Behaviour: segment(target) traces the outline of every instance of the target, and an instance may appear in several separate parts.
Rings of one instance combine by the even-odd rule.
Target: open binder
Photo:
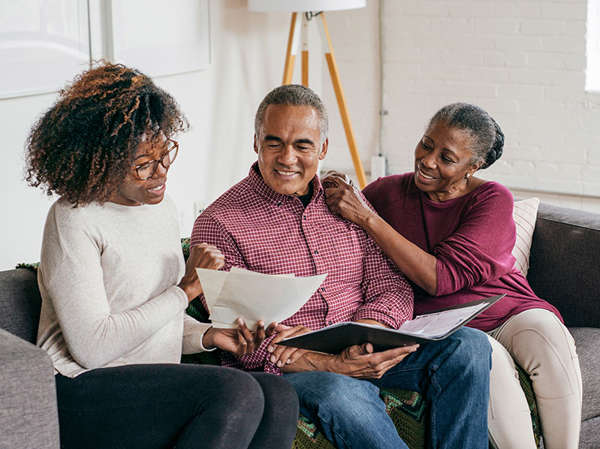
[[[412,320],[407,321],[398,329],[391,329],[380,326],[353,322],[342,322],[311,332],[282,340],[279,344],[332,354],[337,354],[348,346],[357,345],[369,342],[373,345],[375,351],[381,351],[397,347],[440,340],[447,337],[505,296],[503,294],[450,307],[437,311],[417,316]]]

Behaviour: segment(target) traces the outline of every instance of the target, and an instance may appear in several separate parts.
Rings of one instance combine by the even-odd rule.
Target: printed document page
[[[407,333],[425,338],[436,338],[441,337],[475,313],[488,305],[485,303],[470,306],[417,316],[413,320],[407,321],[401,325],[398,331],[403,333]]]
[[[209,310],[210,318],[214,327],[225,328],[235,327],[235,320],[239,317],[244,319],[249,329],[254,329],[258,320],[263,320],[266,326],[272,322],[280,322],[293,315],[304,305],[325,279],[327,274],[305,277],[296,277],[292,274],[286,275],[271,275],[259,273],[233,267],[230,272],[196,268]]]

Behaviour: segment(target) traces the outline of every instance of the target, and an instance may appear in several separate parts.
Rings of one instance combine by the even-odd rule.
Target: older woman
[[[223,265],[223,255],[214,247],[203,244],[192,248],[187,265],[183,261],[175,209],[165,193],[168,170],[178,154],[178,144],[171,136],[187,126],[173,98],[138,71],[119,65],[107,64],[81,74],[34,126],[28,141],[28,182],[60,196],[49,211],[44,233],[38,279],[43,301],[37,343],[48,352],[54,364],[62,448],[263,448],[289,447],[295,434],[298,406],[294,390],[281,378],[220,367],[178,364],[182,352],[198,352],[216,347],[241,355],[252,351],[266,337],[262,324],[253,334],[241,320],[237,329],[218,330],[184,315],[188,303],[203,291],[194,270],[198,267],[217,269]]]
[[[552,305],[536,296],[525,278],[514,266],[515,260],[511,254],[515,241],[516,231],[512,216],[513,198],[509,190],[497,183],[472,176],[480,169],[487,168],[502,155],[504,136],[498,124],[480,107],[458,102],[444,107],[434,115],[415,149],[415,172],[382,178],[366,187],[363,192],[376,211],[360,200],[352,186],[336,175],[326,178],[328,203],[330,209],[364,228],[415,285],[415,313],[422,313],[492,295],[507,295],[469,324],[488,333],[494,350],[491,375],[490,404],[488,412],[490,437],[498,448],[535,448],[528,405],[520,387],[514,361],[528,372],[536,395],[542,425],[545,448],[550,449],[577,449],[581,416],[581,376],[573,340],[563,323],[560,314]]]

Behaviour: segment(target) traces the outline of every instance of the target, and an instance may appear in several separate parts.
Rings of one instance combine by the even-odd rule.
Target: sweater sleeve
[[[186,314],[184,316],[184,328],[183,335],[182,354],[192,354],[202,352],[206,350],[202,344],[202,339],[206,331],[211,327],[211,323],[203,323]]]
[[[437,259],[436,269],[437,273],[437,296],[449,294],[497,279],[512,270],[515,260],[511,253],[516,237],[515,224],[512,216],[513,204],[512,194],[504,187],[496,183],[492,183],[474,198],[465,209],[459,225],[455,232],[434,247],[433,252]]]
[[[83,367],[89,369],[101,367],[133,350],[185,309],[187,305],[187,297],[181,288],[173,286],[135,308],[112,312],[104,286],[104,275],[101,260],[101,238],[93,234],[81,214],[67,214],[64,209],[53,207],[49,214],[44,233],[39,278],[42,286],[50,299],[67,346],[72,357]]]

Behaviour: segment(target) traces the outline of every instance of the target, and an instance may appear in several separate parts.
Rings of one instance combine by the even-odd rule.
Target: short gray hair
[[[255,118],[255,134],[258,136],[263,124],[266,110],[269,105],[311,106],[317,112],[319,117],[320,139],[321,146],[326,141],[328,130],[328,117],[326,109],[322,101],[314,91],[307,87],[295,84],[289,84],[280,86],[270,91],[261,102],[257,110]]]
[[[472,162],[481,164],[480,168],[487,168],[500,158],[503,152],[504,140],[504,134],[495,120],[484,110],[478,106],[466,103],[454,103],[443,107],[431,118],[428,127],[429,128],[438,123],[445,123],[448,127],[459,129],[467,132],[471,135],[473,158]]]

